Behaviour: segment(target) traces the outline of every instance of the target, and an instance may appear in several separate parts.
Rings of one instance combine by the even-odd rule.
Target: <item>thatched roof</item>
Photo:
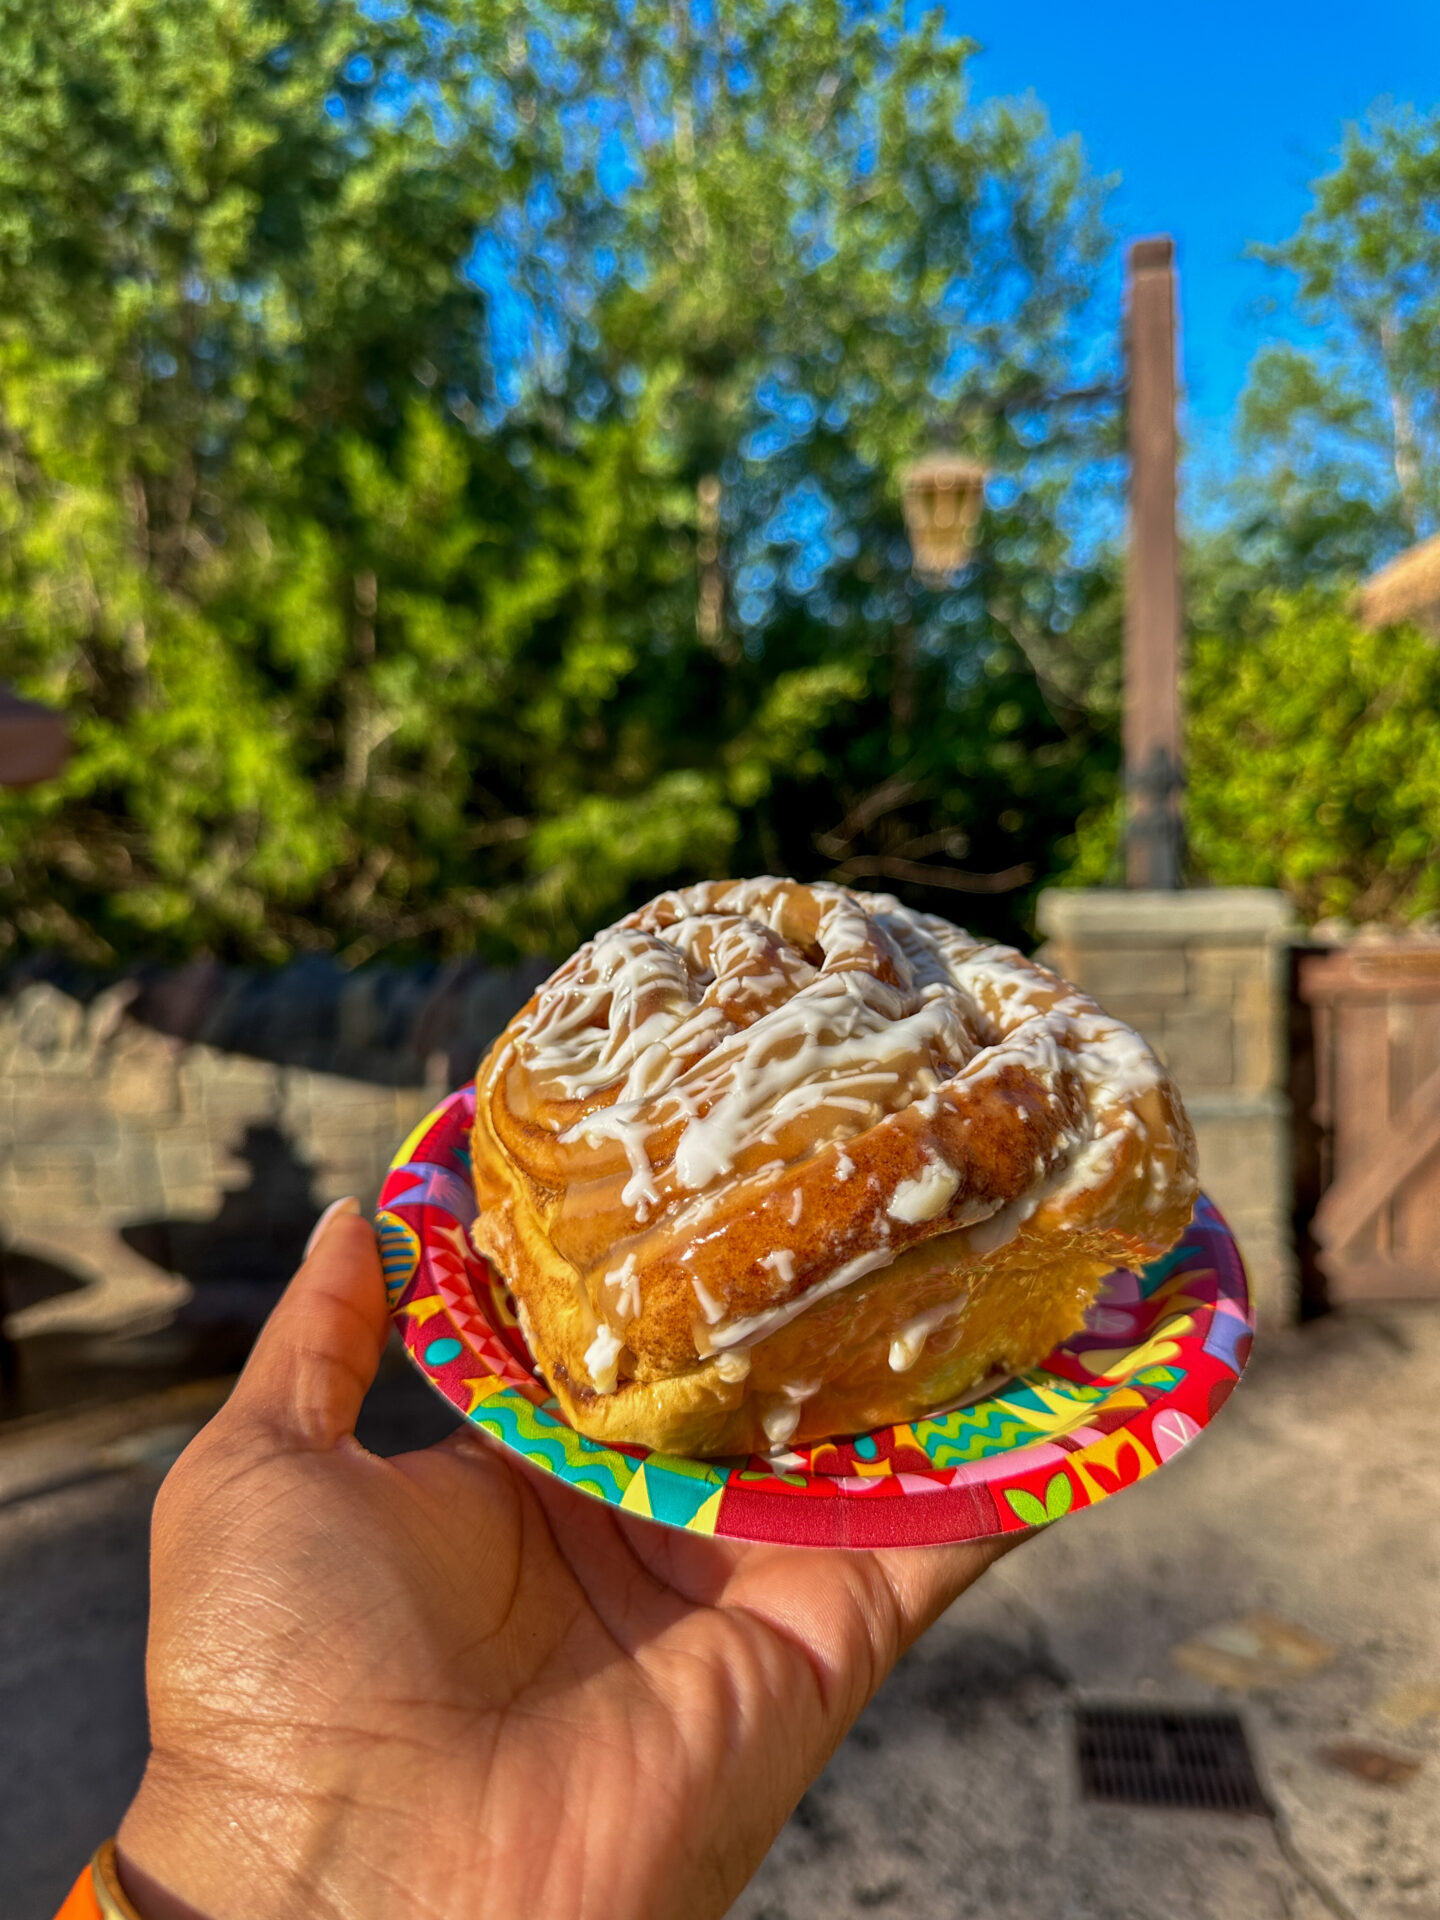
[[[1440,632],[1440,535],[1435,535],[1409,549],[1372,575],[1362,586],[1357,597],[1358,616],[1366,627],[1374,629],[1409,621]]]

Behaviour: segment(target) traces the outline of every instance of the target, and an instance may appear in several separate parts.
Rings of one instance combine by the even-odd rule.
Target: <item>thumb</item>
[[[324,1451],[353,1431],[364,1396],[373,1382],[389,1330],[389,1314],[373,1230],[353,1197],[337,1203],[320,1218],[300,1268],[265,1325],[230,1398],[226,1412],[270,1427],[301,1447]]]

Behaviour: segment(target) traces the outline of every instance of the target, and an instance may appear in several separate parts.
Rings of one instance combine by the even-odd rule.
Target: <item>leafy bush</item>
[[[1114,510],[1114,421],[1100,408],[1046,412],[1043,394],[1097,369],[1088,303],[1107,243],[1085,157],[1031,106],[967,102],[964,42],[899,10],[743,0],[703,16],[651,0],[623,6],[440,0],[422,13],[343,0],[0,0],[0,675],[70,711],[78,751],[60,782],[0,801],[0,862],[10,945],[58,945],[100,961],[135,953],[274,960],[309,947],[365,956],[555,948],[669,881],[770,866],[867,880],[1009,932],[1114,754],[1109,717],[1093,718],[1066,663],[1113,658],[1113,604],[1092,533],[1078,553],[1067,513]],[[982,557],[950,595],[916,585],[901,530],[896,471],[934,436],[956,437],[994,471]]]

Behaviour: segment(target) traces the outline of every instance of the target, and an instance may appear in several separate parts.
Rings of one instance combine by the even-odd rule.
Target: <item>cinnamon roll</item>
[[[664,894],[588,942],[544,984],[480,1063],[473,1145],[477,1246],[509,1281],[533,1355],[568,1419],[588,1436],[696,1456],[764,1452],[912,1418],[957,1400],[985,1377],[1030,1366],[1077,1329],[1105,1273],[1157,1257],[1181,1236],[1196,1192],[1194,1138],[1172,1082],[1142,1039],[1044,967],[885,896],[770,878],[706,884]]]

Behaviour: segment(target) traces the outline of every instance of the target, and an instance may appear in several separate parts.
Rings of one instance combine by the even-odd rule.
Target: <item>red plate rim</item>
[[[1025,1531],[1097,1503],[1162,1467],[1203,1430],[1232,1391],[1248,1359],[1254,1325],[1243,1262],[1219,1211],[1203,1196],[1180,1245],[1136,1274],[1122,1268],[1108,1278],[1082,1332],[1059,1346],[1043,1363],[979,1399],[940,1416],[746,1460],[694,1460],[592,1441],[569,1426],[533,1365],[504,1283],[471,1244],[469,1229],[477,1211],[468,1156],[475,1095],[473,1083],[448,1096],[406,1139],[381,1187],[376,1220],[391,1309],[413,1362],[439,1392],[477,1426],[540,1469],[629,1513],[717,1537],[811,1546],[860,1548],[951,1543]]]

